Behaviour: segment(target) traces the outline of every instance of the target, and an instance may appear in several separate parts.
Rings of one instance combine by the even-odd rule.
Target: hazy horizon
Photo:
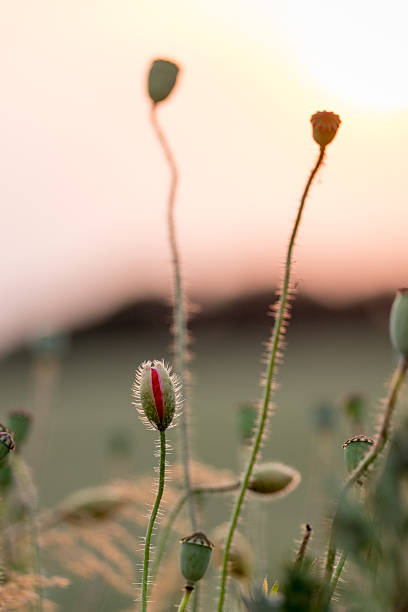
[[[302,3],[268,2],[163,2],[42,1],[34,3],[21,0],[3,6],[0,43],[3,92],[0,102],[0,195],[2,206],[0,348],[39,332],[77,324],[142,296],[168,296],[171,288],[171,272],[164,212],[170,175],[149,123],[149,104],[145,90],[146,73],[153,58],[168,57],[181,64],[180,79],[172,96],[159,110],[159,119],[173,147],[180,171],[177,205],[178,234],[187,290],[196,300],[221,300],[244,292],[272,288],[279,280],[290,228],[305,181],[319,150],[311,137],[310,116],[317,110],[333,110],[341,116],[342,124],[307,204],[295,255],[294,279],[303,292],[329,302],[350,300],[407,285],[408,178],[405,145],[408,135],[408,87],[403,77],[408,44],[403,30],[408,10],[402,2],[391,2],[386,13],[371,4],[345,2],[341,14],[322,1],[312,0],[305,11]]]

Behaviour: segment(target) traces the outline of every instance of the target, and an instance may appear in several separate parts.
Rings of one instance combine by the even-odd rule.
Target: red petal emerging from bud
[[[164,409],[163,394],[161,382],[159,373],[156,367],[151,367],[151,374],[152,390],[154,398],[155,405],[158,417],[161,423],[163,422],[164,416]]]

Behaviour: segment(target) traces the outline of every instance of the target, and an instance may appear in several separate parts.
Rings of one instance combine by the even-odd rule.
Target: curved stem
[[[401,387],[408,369],[408,360],[402,357],[393,375],[390,383],[388,396],[386,401],[384,414],[382,424],[375,443],[354,471],[349,476],[343,488],[340,499],[344,497],[355,482],[356,483],[366,473],[368,469],[380,454],[384,448],[389,437],[392,416]],[[335,532],[335,523],[337,518],[339,503],[332,521],[328,549],[326,567],[326,579],[330,580],[333,572],[333,568],[336,555]]]
[[[182,509],[188,497],[188,493],[181,496],[173,507],[169,514],[165,525],[161,532],[151,572],[151,583],[154,584],[163,555],[167,544],[168,538],[171,532],[174,523]],[[194,495],[202,493],[222,493],[236,490],[240,485],[240,480],[222,485],[199,486],[193,489],[193,493]]]
[[[299,567],[302,565],[306,551],[306,549],[312,533],[312,527],[308,524],[306,524],[304,534],[298,551],[296,556],[295,565]]]
[[[183,612],[187,607],[191,594],[193,591],[190,589],[186,589],[183,597],[178,608],[178,612]]]
[[[152,104],[150,117],[153,128],[163,150],[171,172],[171,182],[168,200],[167,216],[169,240],[174,276],[173,323],[175,370],[180,377],[185,395],[182,417],[180,421],[182,460],[185,486],[188,495],[190,520],[193,531],[197,531],[197,521],[191,482],[190,465],[190,451],[188,435],[188,427],[189,415],[187,381],[187,321],[185,303],[181,272],[180,259],[177,241],[175,223],[175,198],[178,181],[178,172],[176,163],[171,149],[157,119],[156,109],[157,105]]]
[[[148,580],[149,568],[150,547],[153,528],[163,494],[165,481],[165,471],[166,449],[165,431],[160,431],[160,459],[159,484],[156,499],[152,511],[146,532],[143,569],[142,588],[142,612],[147,612],[147,607]]]
[[[276,365],[280,340],[283,329],[289,290],[293,250],[298,229],[309,190],[313,180],[323,160],[326,148],[321,146],[318,158],[306,184],[300,203],[289,243],[286,259],[284,279],[278,305],[278,309],[273,328],[271,346],[268,360],[264,395],[258,427],[247,466],[233,511],[228,534],[225,545],[220,582],[220,590],[218,612],[222,612],[224,606],[228,566],[229,554],[233,536],[238,520],[245,494],[259,450],[267,419],[272,389],[272,383]]]

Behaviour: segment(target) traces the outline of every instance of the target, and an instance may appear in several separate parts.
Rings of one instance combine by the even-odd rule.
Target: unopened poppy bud
[[[13,436],[7,431],[0,431],[0,465],[6,458],[10,451],[14,450],[15,446]]]
[[[365,435],[357,435],[345,441],[343,445],[346,467],[349,473],[353,472],[357,467],[370,449],[370,447],[374,444],[374,440]]]
[[[187,585],[192,587],[196,581],[201,580],[205,574],[210,561],[213,545],[203,532],[196,532],[189,536],[181,539],[180,564],[181,572],[187,581]]]
[[[398,290],[391,309],[390,318],[390,333],[392,345],[399,354],[406,359],[408,359],[408,288],[402,288]]]
[[[9,413],[9,426],[13,434],[14,440],[19,451],[20,446],[26,439],[29,433],[31,426],[32,420],[32,416],[28,412],[21,410],[16,410]]]
[[[112,517],[131,501],[129,496],[119,487],[107,485],[104,485],[75,492],[66,498],[57,508],[56,516],[58,520],[74,523],[78,523],[88,521],[103,520]]]
[[[293,468],[284,464],[277,462],[269,462],[260,464],[254,468],[251,478],[248,485],[248,489],[253,492],[261,495],[282,496],[287,494],[296,488],[301,479],[300,473]]]
[[[334,138],[341,123],[339,115],[328,111],[318,111],[311,117],[311,121],[313,129],[313,139],[322,147],[324,147],[330,143]]]
[[[153,60],[148,77],[148,91],[150,97],[155,104],[164,100],[170,95],[175,85],[179,71],[179,67],[174,63],[170,61],[162,59]]]
[[[136,372],[136,379],[133,389],[133,393],[136,400],[135,404],[142,418],[146,417],[152,426],[160,431],[167,429],[170,425],[180,402],[179,393],[179,383],[177,378],[163,362],[155,360],[153,363],[149,361],[143,363]]]

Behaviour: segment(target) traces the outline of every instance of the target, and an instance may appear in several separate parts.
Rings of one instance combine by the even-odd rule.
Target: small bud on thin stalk
[[[279,360],[279,350],[285,326],[288,298],[289,300],[293,251],[306,200],[313,181],[324,159],[326,145],[332,141],[340,124],[340,116],[325,111],[314,113],[311,119],[313,127],[313,137],[320,146],[318,158],[310,174],[301,198],[296,217],[291,234],[286,257],[284,278],[280,295],[277,304],[276,315],[272,332],[270,347],[268,352],[264,391],[257,429],[254,435],[253,445],[237,499],[232,514],[229,531],[226,542],[220,581],[218,612],[223,612],[225,603],[229,553],[235,529],[237,525],[245,495],[259,451],[267,420],[271,397],[273,381],[277,364]]]
[[[147,606],[150,548],[153,529],[164,490],[166,458],[166,446],[165,431],[172,423],[180,403],[179,383],[177,378],[162,361],[145,361],[137,370],[135,383],[133,387],[133,392],[136,407],[144,423],[150,425],[160,432],[160,458],[158,491],[146,531],[142,583],[142,612],[147,612]]]

